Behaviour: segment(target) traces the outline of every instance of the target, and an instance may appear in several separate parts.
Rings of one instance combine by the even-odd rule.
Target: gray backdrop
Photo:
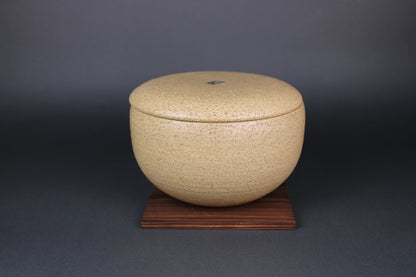
[[[373,276],[416,276],[415,165],[415,76],[416,72],[415,1],[354,1],[264,1],[213,0],[209,1],[58,0],[10,1],[0,3],[0,117],[2,153],[0,157],[0,276]],[[128,121],[128,94],[141,82],[166,74],[197,70],[223,70],[259,73],[283,79],[298,88],[304,96],[307,112],[307,124],[304,149],[299,165],[287,182],[298,225],[297,231],[243,231],[143,230],[138,225],[152,186],[139,170],[131,150]]]

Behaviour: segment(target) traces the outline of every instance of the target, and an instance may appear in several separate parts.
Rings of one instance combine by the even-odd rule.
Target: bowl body
[[[140,168],[146,177],[158,188],[172,197],[192,204],[215,207],[239,205],[255,200],[271,192],[283,183],[295,168],[301,153],[303,143],[305,122],[305,110],[303,105],[286,114],[264,119],[248,120],[237,122],[194,122],[182,120],[176,120],[159,117],[142,112],[131,106],[130,115],[130,125],[133,150]]]

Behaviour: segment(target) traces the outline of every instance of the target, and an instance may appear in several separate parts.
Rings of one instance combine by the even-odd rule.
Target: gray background
[[[373,276],[416,276],[416,248],[415,128],[416,39],[414,29],[416,25],[414,1],[308,1],[304,0],[286,1],[212,1],[54,0],[17,1],[5,0],[0,5],[0,122],[1,126],[0,187],[0,276]],[[152,186],[138,169],[131,150],[128,121],[128,96],[132,89],[148,79],[167,74],[194,70],[226,70],[259,73],[283,79],[298,88],[304,96],[307,112],[307,123],[304,150],[298,166],[287,182],[298,225],[297,231],[143,230],[138,225]]]

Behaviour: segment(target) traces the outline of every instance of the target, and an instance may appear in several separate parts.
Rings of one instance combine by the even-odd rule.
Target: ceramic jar
[[[174,74],[161,77],[145,82],[134,90],[130,96],[130,125],[133,150],[140,168],[146,177],[158,188],[172,197],[192,204],[215,207],[239,205],[255,200],[271,192],[283,183],[294,169],[300,156],[303,143],[305,123],[305,111],[302,97],[296,89],[284,81],[262,75],[236,72],[203,71]]]

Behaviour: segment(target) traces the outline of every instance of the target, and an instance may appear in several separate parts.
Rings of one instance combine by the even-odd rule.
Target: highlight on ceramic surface
[[[281,185],[293,171],[301,154],[305,125],[305,110],[302,96],[294,87],[283,81],[270,77],[251,73],[212,71],[203,71],[173,74],[153,79],[142,84],[130,94],[130,127],[134,154],[140,168],[146,177],[158,188],[172,197],[192,204],[215,207],[240,205],[261,198]]]

